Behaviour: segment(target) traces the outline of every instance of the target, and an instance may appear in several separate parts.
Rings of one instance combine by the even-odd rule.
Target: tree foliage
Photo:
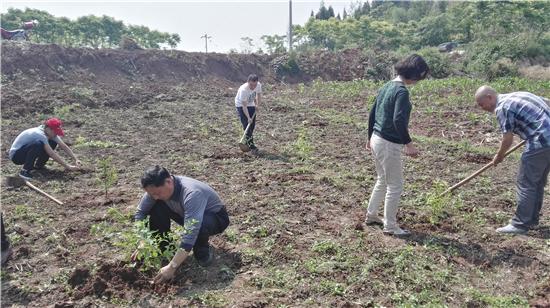
[[[300,39],[296,43],[306,48],[314,48],[335,50],[359,46],[368,48],[374,46],[391,49],[405,48],[415,50],[451,41],[455,41],[466,44],[478,41],[512,39],[518,36],[529,37],[536,41],[542,40],[550,26],[550,1],[483,1],[479,2],[411,1],[372,0],[354,6],[349,14],[353,18],[346,18],[347,12],[342,20],[327,15],[329,11],[323,3],[314,18],[310,18],[304,26],[295,26],[295,32]]]
[[[525,60],[548,63],[550,59],[550,35],[548,31],[550,27],[550,1],[417,1],[373,0],[353,3],[349,11],[344,11],[344,18],[340,19],[328,15],[329,11],[322,1],[319,11],[303,25],[293,25],[295,50],[300,51],[319,49],[333,51],[356,47],[379,52],[392,53],[400,56],[406,53],[422,51],[434,61],[438,76],[445,76],[455,69],[489,78],[494,75],[489,68],[494,66],[494,71],[502,70],[513,73],[515,64]],[[466,54],[460,63],[448,57],[439,57],[434,47],[446,42],[456,42]]]
[[[179,34],[173,34],[152,30],[144,26],[126,25],[122,22],[105,15],[100,17],[91,15],[86,16],[82,16],[74,20],[63,17],[56,17],[45,11],[27,8],[23,10],[10,8],[6,13],[0,15],[2,23],[2,27],[8,29],[15,29],[20,27],[23,22],[35,19],[39,20],[40,25],[34,29],[30,40],[40,43],[53,43],[73,47],[110,48],[117,47],[123,36],[129,37],[136,41],[139,45],[145,48],[155,48],[168,47],[175,48],[181,40]]]

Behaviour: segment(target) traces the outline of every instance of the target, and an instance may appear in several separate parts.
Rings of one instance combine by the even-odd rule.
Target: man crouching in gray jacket
[[[149,227],[151,231],[156,231],[160,237],[165,237],[170,230],[171,219],[183,226],[185,230],[178,250],[168,265],[161,268],[154,280],[155,283],[164,282],[173,279],[175,272],[192,250],[195,258],[201,266],[209,266],[213,259],[213,250],[208,242],[210,236],[222,233],[229,224],[229,217],[224,205],[216,192],[207,184],[188,177],[171,175],[166,168],[157,165],[145,171],[141,179],[142,188],[146,191],[139,204],[135,216],[135,220],[142,220],[149,216]],[[160,248],[164,250],[169,243],[163,241]],[[137,251],[131,256],[134,260],[137,256]]]

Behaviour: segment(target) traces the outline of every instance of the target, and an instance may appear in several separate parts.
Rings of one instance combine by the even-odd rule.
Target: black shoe
[[[1,251],[1,265],[3,266],[9,259],[13,253],[12,247],[11,246],[9,247],[3,251]]]
[[[201,267],[207,267],[212,264],[212,263],[214,259],[214,250],[212,246],[209,246],[209,250],[208,255],[205,259],[197,259],[197,261]]]
[[[32,180],[33,177],[32,176],[30,172],[30,171],[23,169],[22,169],[19,174],[19,176],[25,180],[30,181],[28,180]]]
[[[41,166],[35,165],[33,169],[35,170],[42,171],[48,171],[48,167],[47,169],[46,165],[39,165]]]

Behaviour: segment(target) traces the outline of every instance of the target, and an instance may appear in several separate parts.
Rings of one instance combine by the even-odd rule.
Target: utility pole
[[[293,40],[292,35],[293,37],[292,28],[292,0],[289,0],[289,25],[288,36],[289,52],[293,51],[292,50]]]
[[[205,39],[205,53],[208,53],[208,40],[212,38],[210,35],[209,37],[206,33],[202,36],[200,37]]]

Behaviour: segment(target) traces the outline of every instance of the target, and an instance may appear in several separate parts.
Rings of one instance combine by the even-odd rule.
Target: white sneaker
[[[507,234],[525,234],[529,231],[524,229],[518,228],[516,227],[511,224],[509,224],[504,227],[503,227],[496,229],[497,234],[498,233]]]
[[[379,225],[383,225],[383,220],[381,219],[377,216],[373,216],[367,215],[366,219],[365,220],[365,224],[368,225],[373,225],[377,224]]]
[[[396,227],[392,229],[388,229],[384,228],[383,233],[387,235],[400,236],[408,236],[411,234],[410,231],[403,229],[400,228],[400,227]]]

